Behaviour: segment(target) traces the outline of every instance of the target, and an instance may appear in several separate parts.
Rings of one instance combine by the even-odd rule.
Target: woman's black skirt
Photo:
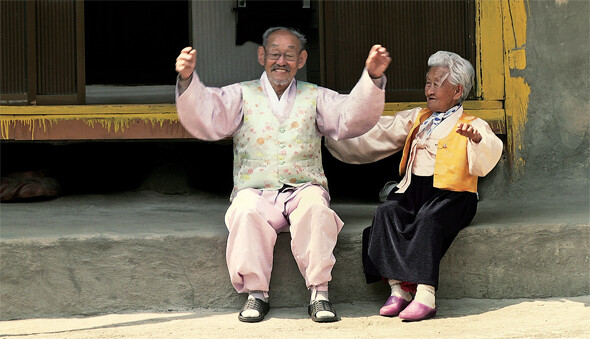
[[[363,233],[363,263],[367,284],[385,279],[393,279],[405,282],[431,285],[438,289],[439,265],[442,258],[459,232],[471,222],[477,210],[477,194],[469,192],[455,192],[433,188],[433,177],[424,177],[412,175],[410,187],[403,193],[389,193],[388,200],[377,208],[371,227],[366,228]]]

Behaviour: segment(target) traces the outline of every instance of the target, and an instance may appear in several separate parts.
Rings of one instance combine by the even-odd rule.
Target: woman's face
[[[449,70],[445,67],[435,66],[429,69],[426,77],[425,94],[427,102],[427,107],[434,112],[445,112],[458,103],[463,91],[462,85],[452,85],[448,78],[449,74]]]

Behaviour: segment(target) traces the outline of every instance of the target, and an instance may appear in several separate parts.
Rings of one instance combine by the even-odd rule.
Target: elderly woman
[[[497,164],[502,152],[503,144],[484,120],[464,114],[462,104],[473,85],[474,71],[472,65],[455,53],[440,51],[429,57],[425,89],[427,108],[417,108],[400,112],[393,116],[383,116],[375,127],[360,137],[340,141],[326,140],[326,146],[335,157],[344,162],[360,164],[378,161],[402,149],[403,154],[400,164],[400,173],[403,178],[384,203],[377,208],[372,225],[363,232],[363,263],[367,284],[386,279],[391,287],[391,294],[379,313],[384,316],[398,316],[405,321],[417,321],[434,317],[437,311],[435,303],[435,292],[438,287],[439,267],[440,261],[458,233],[472,221],[477,209],[477,182],[479,176],[485,176]]]

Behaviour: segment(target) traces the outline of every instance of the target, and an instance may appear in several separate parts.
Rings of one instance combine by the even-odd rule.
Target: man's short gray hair
[[[295,29],[279,26],[275,27],[272,27],[266,30],[263,34],[263,41],[262,46],[266,49],[268,41],[269,36],[274,32],[282,30],[290,32],[298,38],[300,45],[300,52],[304,50],[305,50],[307,41],[304,35]]]
[[[446,51],[438,51],[429,57],[428,62],[428,67],[445,67],[449,69],[449,81],[454,85],[463,85],[463,92],[459,102],[463,102],[467,97],[473,85],[475,73],[473,67],[469,61],[455,53]]]

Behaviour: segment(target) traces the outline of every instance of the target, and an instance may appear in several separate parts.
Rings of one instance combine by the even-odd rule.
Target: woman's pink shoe
[[[399,314],[399,318],[403,320],[410,321],[418,321],[427,319],[431,318],[435,316],[438,308],[432,308],[414,300]]]
[[[380,315],[385,316],[391,317],[396,316],[410,304],[410,302],[402,298],[394,296],[390,296],[380,310]]]

